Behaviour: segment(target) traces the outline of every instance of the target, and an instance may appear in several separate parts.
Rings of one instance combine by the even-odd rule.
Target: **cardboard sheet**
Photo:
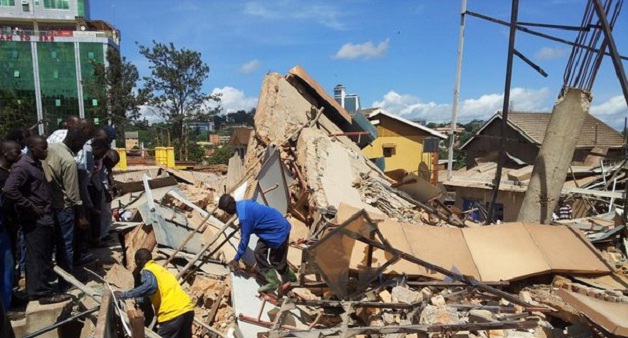
[[[549,265],[554,272],[588,273],[603,272],[608,272],[609,268],[586,239],[582,237],[578,231],[565,226],[551,226],[539,224],[525,224],[526,228],[531,235],[534,241],[542,251]]]
[[[563,226],[554,226],[535,224],[511,223],[473,228],[446,228],[404,223],[375,216],[373,220],[378,222],[378,228],[392,247],[449,270],[474,277],[481,281],[500,281],[515,280],[551,272],[599,274],[609,274],[611,270],[591,245],[585,241],[577,231]],[[440,279],[444,276],[404,260],[400,260],[386,269],[385,273],[396,273]],[[339,225],[355,214],[360,209],[341,203],[335,220]],[[353,248],[350,269],[358,269],[363,264],[366,254],[363,248]],[[387,260],[387,254],[379,250],[375,250],[373,256],[373,268]]]
[[[549,272],[551,267],[522,223],[508,223],[500,225],[466,228],[462,230],[473,259],[477,266],[482,280],[489,281],[511,280],[525,276]]]

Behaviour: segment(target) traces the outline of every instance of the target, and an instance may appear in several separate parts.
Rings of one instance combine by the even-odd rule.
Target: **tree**
[[[34,105],[27,103],[35,100],[19,100],[10,90],[0,90],[0,140],[4,139],[11,130],[16,129],[26,129],[37,122],[36,116],[32,113],[36,110]]]
[[[227,145],[223,145],[222,147],[215,150],[213,154],[206,159],[207,164],[211,165],[218,164],[228,164],[229,160],[234,154],[235,150],[231,146]]]
[[[206,102],[210,100],[219,101],[219,96],[203,93],[203,82],[208,78],[209,68],[201,59],[201,52],[184,49],[176,49],[173,43],[165,44],[154,42],[152,47],[139,46],[140,53],[146,57],[150,63],[151,75],[144,78],[145,86],[149,93],[148,104],[158,108],[163,117],[171,127],[171,132],[175,145],[178,149],[179,159],[188,159],[188,137],[186,122],[195,118],[200,114],[207,114],[207,109],[203,109]]]
[[[147,92],[143,89],[139,89],[134,93],[139,76],[137,68],[120,55],[119,51],[111,48],[107,52],[107,68],[104,64],[96,62],[93,64],[94,68],[94,77],[85,81],[84,88],[89,95],[97,100],[99,104],[95,106],[93,112],[94,116],[110,120],[112,124],[116,126],[119,131],[119,135],[124,135],[125,126],[131,121],[140,118],[140,106],[146,102],[147,98]]]

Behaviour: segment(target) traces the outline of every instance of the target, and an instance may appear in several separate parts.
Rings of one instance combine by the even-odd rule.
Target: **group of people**
[[[55,287],[53,281],[53,255],[57,265],[71,274],[74,266],[90,261],[89,246],[98,246],[107,241],[112,216],[110,203],[115,194],[113,184],[112,169],[119,161],[118,153],[109,147],[116,134],[111,127],[100,128],[85,120],[69,116],[51,136],[29,135],[29,130],[12,132],[5,141],[0,142],[0,299],[0,313],[11,307],[12,291],[15,284],[16,261],[25,260],[26,293],[30,301],[48,304],[69,300],[68,285],[61,278]],[[279,211],[251,200],[238,201],[226,194],[219,199],[218,208],[227,213],[238,216],[241,229],[241,241],[236,255],[229,265],[236,267],[246,251],[251,234],[255,234],[259,239],[255,251],[255,261],[265,280],[258,292],[274,291],[283,283],[295,282],[297,278],[287,265],[287,258],[290,224]],[[114,292],[115,298],[150,298],[159,325],[158,334],[164,337],[191,337],[191,328],[194,317],[194,304],[173,275],[165,268],[153,261],[150,250],[140,248],[135,255],[137,283],[133,290]],[[9,324],[0,320],[0,332]]]
[[[114,194],[112,169],[120,160],[118,153],[110,146],[116,135],[111,126],[99,127],[87,120],[73,116],[60,123],[59,128],[47,137],[34,134],[29,129],[12,131],[0,144],[0,296],[4,310],[12,307],[13,289],[23,270],[25,279],[25,291],[29,301],[37,301],[42,304],[51,304],[69,300],[68,290],[70,285],[61,279],[55,286],[53,270],[53,259],[59,267],[72,274],[75,266],[94,260],[88,248],[99,246],[110,239],[109,230],[111,223],[111,204]]]

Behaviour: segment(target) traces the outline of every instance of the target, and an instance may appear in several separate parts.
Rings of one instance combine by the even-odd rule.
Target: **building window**
[[[95,56],[94,53],[95,52],[88,52],[87,55],[88,59],[89,59],[93,60]]]
[[[18,54],[19,55],[17,50],[13,50],[11,54],[12,56],[12,58],[18,58]]]
[[[58,72],[59,71],[55,69],[54,71],[53,69],[53,78],[58,79],[59,75]]]
[[[99,125],[99,118],[94,118],[94,123],[95,125]]]
[[[383,156],[388,158],[391,157],[396,154],[396,146],[395,144],[387,143],[388,144],[383,144]]]
[[[43,1],[44,5],[44,8],[51,9],[69,9],[69,0],[45,0]]]
[[[30,10],[30,5],[31,4],[22,2],[22,8],[24,12],[29,12]]]
[[[92,99],[92,106],[98,106],[98,100],[96,99]]]
[[[55,99],[55,106],[59,107],[60,105],[61,107],[61,99]]]
[[[14,78],[19,78],[20,76],[20,71],[18,70],[14,70]]]
[[[0,0],[0,6],[15,6],[15,0]]]
[[[58,58],[57,57],[57,51],[52,51],[51,53],[51,57],[54,59]]]

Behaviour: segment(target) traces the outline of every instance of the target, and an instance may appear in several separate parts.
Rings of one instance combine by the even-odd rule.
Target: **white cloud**
[[[392,113],[411,120],[418,119],[424,119],[430,122],[447,122],[451,121],[452,109],[451,103],[424,102],[419,98],[415,96],[406,94],[400,94],[394,91],[390,91],[384,95],[383,100],[373,102],[373,107],[380,107]],[[458,120],[462,122],[474,119],[488,119],[497,111],[503,109],[503,94],[485,94],[478,98],[472,99],[466,99],[459,103]],[[550,92],[548,88],[542,88],[537,90],[520,88],[512,88],[510,97],[513,107],[510,109],[521,111],[550,111],[544,104],[549,97]]]
[[[548,60],[561,58],[566,56],[568,52],[566,49],[557,47],[543,47],[535,53],[535,58],[539,60]]]
[[[337,7],[319,4],[307,4],[306,2],[285,0],[283,1],[274,1],[270,2],[254,1],[246,3],[244,10],[245,15],[260,17],[267,20],[286,20],[313,21],[321,25],[337,30],[342,30],[346,29],[344,21],[341,17],[342,11]]]
[[[258,69],[260,69],[259,68],[261,64],[259,60],[255,59],[252,60],[244,64],[240,67],[240,72],[246,74],[248,74]]]
[[[252,108],[256,107],[258,98],[254,97],[246,97],[243,91],[229,86],[226,86],[222,88],[213,88],[211,95],[221,94],[221,99],[219,103],[212,102],[212,103],[207,104],[211,107],[216,107],[218,104],[223,107],[222,112],[226,113],[231,112],[242,110],[248,111]]]
[[[628,106],[623,95],[621,95],[612,97],[608,100],[599,104],[593,105],[590,108],[590,113],[609,125],[613,128],[620,131],[624,129],[625,119],[628,115]]]
[[[358,44],[348,43],[343,45],[340,49],[334,56],[334,58],[339,59],[348,59],[365,58],[365,59],[384,56],[389,47],[389,39],[387,39],[375,45],[370,41],[362,44]]]
[[[617,115],[628,116],[628,107],[625,99],[622,94],[617,96],[615,96],[604,102],[596,105],[591,105],[590,110],[591,114],[598,116],[605,115]]]

